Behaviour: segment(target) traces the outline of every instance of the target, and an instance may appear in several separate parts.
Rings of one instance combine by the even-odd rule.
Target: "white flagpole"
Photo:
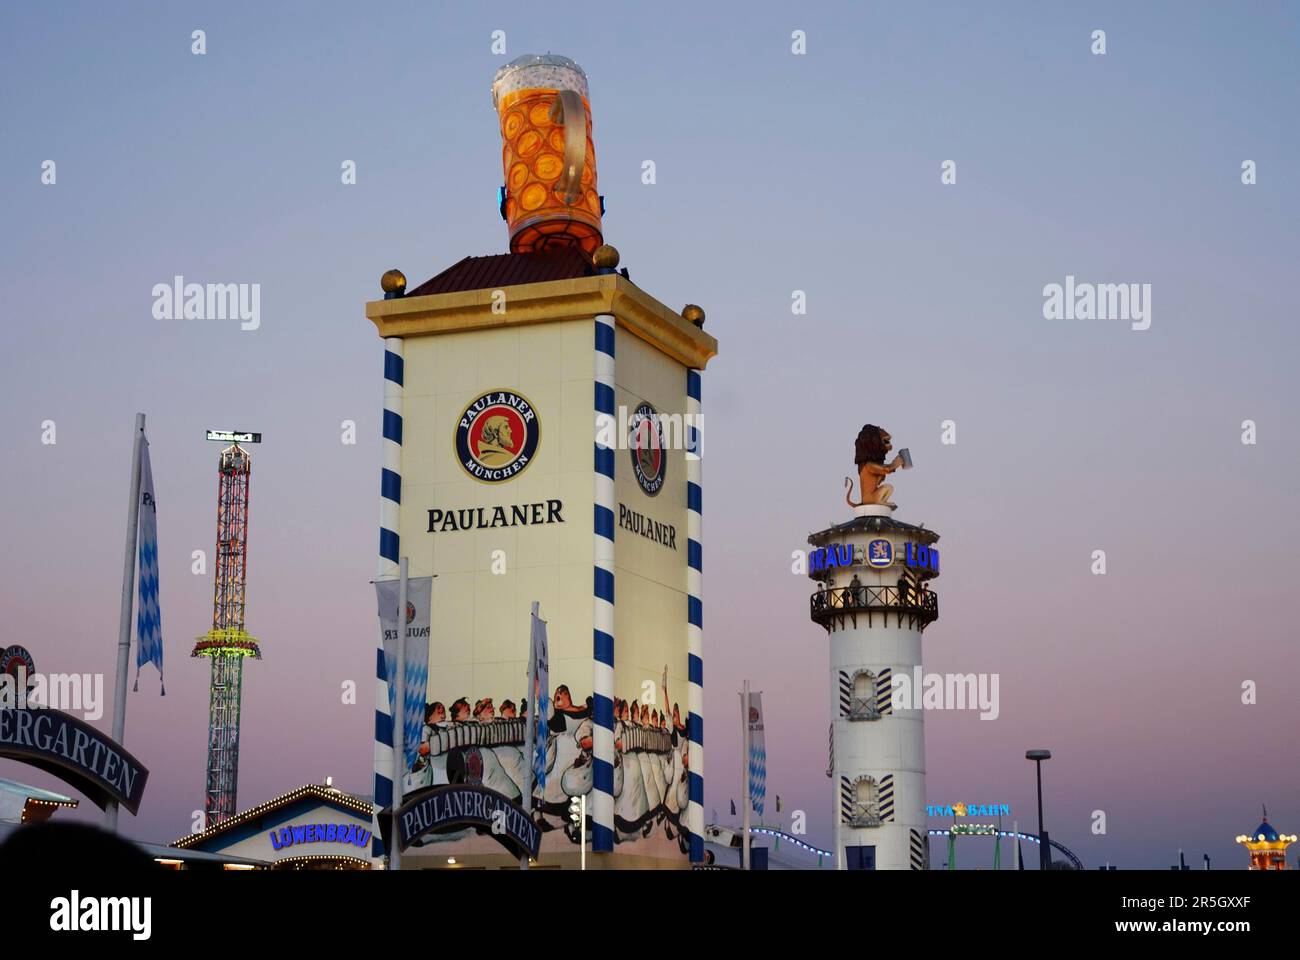
[[[743,688],[741,709],[742,713],[742,791],[743,803],[742,826],[742,869],[750,870],[750,821],[751,799],[749,777],[749,758],[751,746],[748,717],[749,713],[750,693],[749,682],[746,678],[743,682]]]
[[[539,706],[536,694],[536,673],[537,669],[535,636],[539,614],[539,601],[533,601],[531,607],[528,666],[526,673],[526,701],[531,702],[533,713],[527,717],[525,728],[525,788],[522,800],[524,808],[531,821],[532,815],[533,772],[534,756],[534,726],[539,720]],[[522,853],[519,858],[520,870],[529,870],[529,857],[527,853]]]
[[[408,557],[402,556],[399,562],[399,580],[396,625],[397,632],[396,647],[395,705],[393,713],[394,768],[392,813],[393,817],[389,862],[389,870],[400,870],[399,809],[402,800],[404,773],[404,723],[405,709],[404,694],[406,615],[408,599]]]
[[[135,575],[141,476],[141,446],[145,428],[145,413],[137,413],[135,422],[125,551],[124,558],[115,685],[115,696],[112,729],[113,738],[119,745],[124,741],[125,709],[131,633],[131,620],[135,587]],[[118,804],[110,800],[105,810],[105,826],[108,831],[116,833],[118,828]]]

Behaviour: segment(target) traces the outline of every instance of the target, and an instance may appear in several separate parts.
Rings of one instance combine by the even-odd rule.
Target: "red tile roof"
[[[582,277],[594,274],[595,270],[589,256],[575,246],[531,253],[510,253],[476,257],[468,256],[445,270],[406,293],[407,297],[481,289],[491,289],[514,285]]]

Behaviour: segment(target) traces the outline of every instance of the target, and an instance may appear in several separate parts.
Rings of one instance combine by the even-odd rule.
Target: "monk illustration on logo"
[[[884,478],[900,467],[911,467],[911,461],[907,451],[903,450],[889,463],[885,463],[885,456],[892,448],[892,437],[887,431],[877,425],[867,424],[862,427],[855,442],[855,464],[858,468],[860,500],[857,504],[851,500],[852,478],[845,478],[846,501],[851,508],[869,504],[878,504],[892,508],[898,506],[890,500],[894,489],[892,484],[883,483]]]
[[[646,445],[638,448],[637,455],[642,471],[645,476],[653,478],[657,475],[657,451],[648,439]]]
[[[484,465],[491,466],[508,463],[516,456],[514,448],[515,443],[508,417],[501,415],[493,415],[486,420],[478,444],[478,458]]]

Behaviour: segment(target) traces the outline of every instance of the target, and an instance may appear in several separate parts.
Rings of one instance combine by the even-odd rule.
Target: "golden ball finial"
[[[594,251],[592,255],[593,264],[599,269],[616,269],[620,261],[620,254],[614,246],[607,244],[603,244]]]
[[[682,310],[682,314],[683,318],[695,325],[702,328],[705,320],[705,313],[703,309],[697,305],[693,304],[687,304]]]
[[[405,275],[399,270],[395,269],[391,269],[382,274],[380,285],[384,293],[389,294],[395,293],[400,294],[405,290],[407,283]]]

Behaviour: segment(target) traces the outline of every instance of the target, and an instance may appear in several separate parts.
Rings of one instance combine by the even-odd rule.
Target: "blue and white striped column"
[[[593,783],[589,805],[592,822],[592,848],[594,852],[612,851],[614,844],[614,724],[613,709],[614,675],[614,623],[615,451],[617,444],[617,427],[615,415],[615,318],[611,315],[596,315],[594,327],[594,400],[596,441],[594,447],[594,600],[593,623]],[[602,438],[609,439],[613,446],[600,443]]]
[[[386,338],[384,342],[384,401],[382,431],[382,455],[378,579],[391,579],[398,576],[399,546],[399,519],[401,492],[402,403],[404,377],[403,342],[402,338]],[[388,679],[383,640],[383,622],[378,625],[376,662],[374,768],[374,800],[379,809],[389,806],[393,799],[393,731]],[[373,828],[372,855],[378,858],[384,854],[377,816]]]
[[[687,636],[688,650],[688,799],[685,824],[690,836],[690,860],[695,863],[704,861],[704,825],[703,670],[702,546],[701,379],[699,370],[687,369],[686,442],[688,571],[687,576],[688,610]]]

